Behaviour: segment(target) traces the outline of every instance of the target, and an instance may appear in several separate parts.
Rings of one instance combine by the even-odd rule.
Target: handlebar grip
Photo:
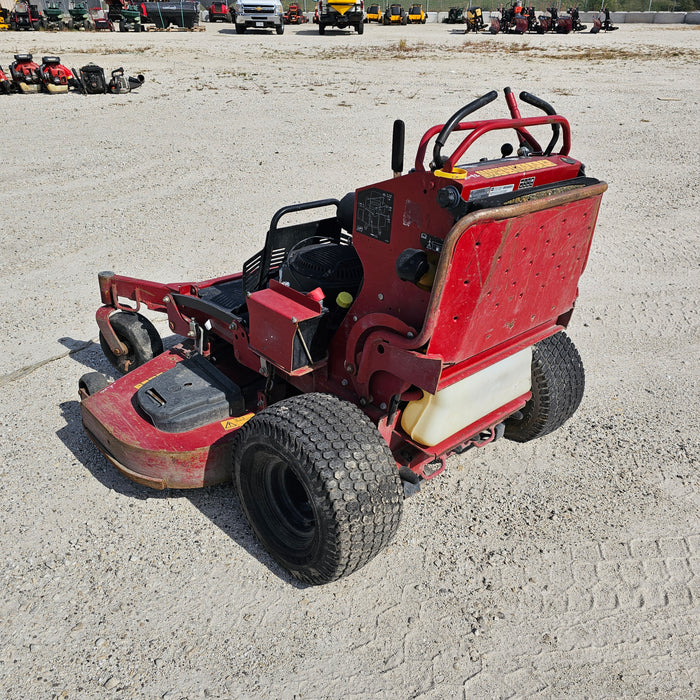
[[[327,206],[335,206],[337,208],[340,203],[337,199],[330,198],[328,199],[318,200],[310,202],[285,206],[278,210],[273,216],[270,226],[270,230],[274,230],[276,229],[281,218],[285,215],[293,212],[304,211],[310,209],[319,208]]]
[[[542,99],[526,91],[522,91],[519,96],[522,101],[542,110],[547,114],[551,116],[557,113],[551,105]]]
[[[556,112],[552,106],[542,99],[530,93],[522,91],[519,96],[522,101],[540,109],[550,116],[556,115]],[[552,138],[543,152],[543,156],[549,156],[551,153],[559,137],[560,132],[560,128],[558,124],[552,124]]]
[[[468,104],[458,111],[445,123],[436,140],[433,151],[433,161],[438,169],[441,167],[440,156],[441,150],[450,134],[454,128],[463,118],[486,105],[494,100],[498,97],[497,91],[493,90]]]
[[[398,119],[394,121],[392,139],[392,155],[391,166],[394,174],[403,172],[404,162],[405,123],[402,120]]]

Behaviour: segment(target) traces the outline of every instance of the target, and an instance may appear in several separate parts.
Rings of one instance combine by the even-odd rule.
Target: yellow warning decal
[[[477,170],[476,174],[486,178],[491,178],[509,175],[557,166],[557,163],[544,159],[546,160],[524,161],[509,165],[499,166],[499,167]]]
[[[243,425],[255,415],[254,413],[249,413],[239,417],[233,417],[221,422],[221,424],[224,430],[233,430],[231,429],[239,428]]]
[[[144,386],[147,383],[156,377],[166,372],[160,372],[156,374],[143,381],[133,387],[137,390]]]

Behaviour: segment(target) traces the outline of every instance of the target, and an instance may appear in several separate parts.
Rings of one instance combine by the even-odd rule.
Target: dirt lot
[[[404,27],[369,26],[364,35],[330,31],[321,38],[313,25],[240,37],[221,24],[200,33],[91,34],[1,33],[0,62],[5,68],[13,53],[58,54],[69,67],[94,62],[147,76],[141,91],[121,96],[0,96],[3,118],[0,348],[4,357],[0,441],[0,696],[4,698],[273,698],[698,697],[700,685],[700,576],[698,342],[700,31],[688,27],[625,26],[613,34],[521,37],[460,34],[446,24]],[[388,176],[392,119],[405,119],[408,164],[422,132],[480,94],[507,86],[541,95],[572,121],[573,154],[609,185],[570,333],[587,367],[587,392],[580,410],[559,432],[524,446],[503,441],[449,460],[447,472],[406,502],[401,528],[391,548],[353,576],[322,588],[297,586],[257,545],[228,485],[195,492],[155,492],[131,483],[112,469],[80,429],[76,379],[87,370],[109,371],[96,340],[97,272],[105,269],[164,281],[206,278],[235,271],[261,245],[270,217],[281,205],[343,194]],[[488,117],[503,115],[503,101],[484,110]]]

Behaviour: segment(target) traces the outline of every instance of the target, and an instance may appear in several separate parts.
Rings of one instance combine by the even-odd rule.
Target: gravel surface
[[[0,244],[0,349],[3,355],[0,445],[0,698],[305,698],[698,697],[700,685],[700,586],[698,333],[700,31],[689,27],[625,26],[613,34],[552,36],[464,36],[446,24],[405,27],[368,26],[364,35],[330,31],[320,38],[314,25],[287,28],[285,33],[235,34],[229,26],[208,25],[202,33],[1,33],[0,62],[5,67],[16,51],[60,55],[67,66],[100,65],[147,76],[140,91],[122,96],[0,96],[3,119],[2,163],[4,203]],[[578,414],[556,433],[523,446],[505,441],[449,459],[447,471],[406,502],[399,532],[391,547],[351,577],[320,588],[298,585],[258,546],[228,485],[191,492],[155,492],[127,481],[110,466],[81,430],[76,379],[87,370],[111,372],[96,342],[97,272],[104,269],[164,281],[208,278],[235,271],[261,244],[273,211],[285,204],[335,196],[388,177],[392,120],[405,119],[408,164],[422,132],[480,94],[508,86],[543,96],[572,122],[573,155],[586,163],[588,173],[609,183],[570,332],[587,368],[587,391]],[[484,109],[485,116],[503,116],[503,100]]]

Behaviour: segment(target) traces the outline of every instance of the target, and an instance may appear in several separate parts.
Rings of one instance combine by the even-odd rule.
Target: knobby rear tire
[[[356,406],[327,394],[311,393],[286,399],[261,411],[242,428],[233,453],[233,481],[242,508],[257,537],[276,561],[298,579],[309,584],[327,583],[357,571],[387,546],[398,528],[402,511],[403,489],[391,452],[373,424]]]
[[[521,411],[522,418],[509,418],[506,422],[504,437],[519,442],[524,442],[547,435],[560,427],[573,415],[580,405],[585,390],[585,373],[581,358],[575,346],[563,331],[538,342],[533,348],[532,369],[532,397]]]

